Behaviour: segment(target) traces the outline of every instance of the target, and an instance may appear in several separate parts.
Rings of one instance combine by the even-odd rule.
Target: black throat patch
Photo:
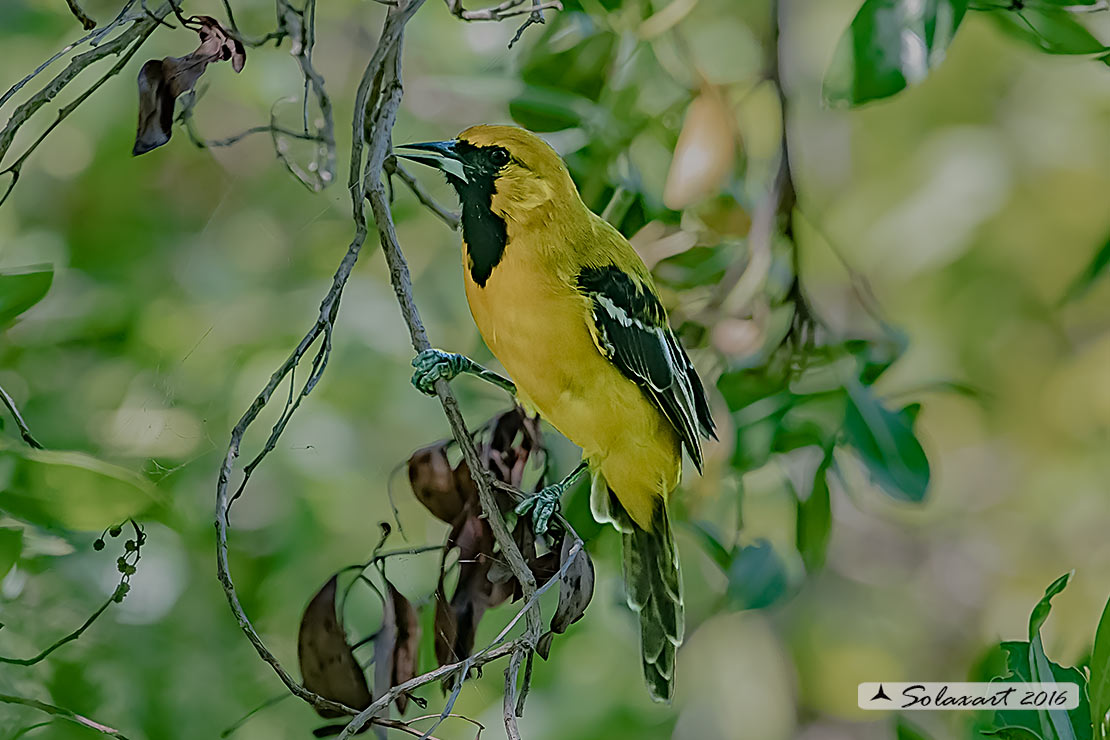
[[[495,152],[508,155],[501,147],[476,147],[463,140],[454,145],[466,165],[469,182],[464,182],[448,174],[448,179],[457,191],[460,200],[463,235],[470,263],[471,278],[480,287],[484,287],[494,269],[501,262],[507,243],[507,228],[504,219],[494,213],[491,208],[495,187],[495,182],[501,166],[495,162]]]
[[[481,178],[459,188],[463,235],[470,261],[470,273],[473,280],[479,287],[484,287],[493,270],[502,259],[507,243],[507,229],[505,221],[491,210],[491,204],[494,188],[493,178]]]

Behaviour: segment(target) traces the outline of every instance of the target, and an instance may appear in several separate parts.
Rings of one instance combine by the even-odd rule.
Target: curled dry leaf
[[[552,631],[561,634],[572,624],[582,618],[592,598],[594,586],[594,569],[592,561],[584,547],[580,548],[572,554],[574,543],[568,536],[563,543],[560,556],[560,568],[567,564],[568,558],[575,557],[568,567],[560,584],[559,600],[556,611],[552,618],[550,626]]]
[[[143,65],[138,76],[139,108],[137,134],[133,149],[133,155],[141,155],[167,143],[171,139],[174,108],[177,98],[192,90],[210,63],[229,60],[235,73],[241,71],[245,63],[245,47],[211,16],[195,16],[190,19],[200,39],[200,43],[196,50],[184,57],[167,57],[161,60],[150,60]]]
[[[408,599],[401,594],[390,584],[389,589],[396,620],[396,645],[394,653],[392,686],[397,686],[410,680],[417,675],[419,647],[421,632],[418,612]],[[396,698],[396,705],[399,711],[404,712],[409,702],[409,695],[403,694]]]
[[[328,699],[356,709],[363,709],[372,702],[365,676],[354,657],[336,613],[337,576],[332,576],[309,603],[302,618],[298,638],[298,659],[305,688]],[[327,718],[343,716],[326,710],[317,710],[320,715]]]
[[[408,460],[408,471],[411,488],[418,501],[435,517],[448,524],[453,524],[460,516],[467,500],[458,483],[458,479],[448,459],[446,442],[440,442],[416,451]],[[469,470],[465,474],[469,479]]]
[[[721,92],[713,86],[706,85],[688,108],[664,187],[663,202],[669,209],[680,210],[712,194],[718,190],[734,166],[737,145],[736,128],[733,116]]]
[[[440,665],[457,661],[469,655],[472,651],[478,624],[491,603],[494,585],[487,576],[491,567],[494,541],[490,524],[484,519],[471,514],[457,525],[449,538],[448,548],[458,548],[458,581],[451,599],[447,602],[443,585],[444,575],[442,571],[437,591],[435,652]]]
[[[450,597],[445,586],[446,572],[441,569],[435,600],[434,635],[435,655],[440,666],[456,662],[471,654],[478,625],[487,610],[521,594],[519,584],[495,553],[495,542],[488,522],[481,516],[477,489],[466,461],[461,461],[452,469],[447,455],[445,443],[437,443],[414,453],[409,462],[409,476],[414,494],[434,516],[452,525],[446,550],[458,549],[458,580]],[[492,419],[478,453],[495,480],[517,488],[521,486],[528,461],[533,453],[542,448],[538,417],[530,417],[518,406]],[[556,553],[537,556],[532,528],[522,518],[514,529],[514,538],[536,576],[544,583],[558,568]],[[498,493],[499,503],[504,512],[516,505],[508,494]]]
[[[517,405],[494,419],[489,441],[483,451],[483,457],[489,470],[500,481],[518,489],[522,483],[526,465],[532,453],[542,445],[542,439],[538,416],[530,417]]]
[[[411,679],[416,675],[417,659],[420,634],[419,618],[415,609],[406,597],[397,590],[391,582],[386,581],[389,598],[383,604],[383,624],[374,640],[375,656],[374,699],[380,698],[390,689]],[[409,702],[409,695],[403,694],[396,698],[396,706],[403,714]]]
[[[550,623],[550,631],[541,637],[537,645],[537,652],[546,660],[549,653],[553,635],[563,633],[572,624],[582,618],[592,598],[594,586],[594,569],[592,561],[584,547],[572,555],[574,543],[570,537],[565,536],[560,553],[560,569],[564,566],[570,557],[574,557],[563,576],[560,586],[558,605]]]

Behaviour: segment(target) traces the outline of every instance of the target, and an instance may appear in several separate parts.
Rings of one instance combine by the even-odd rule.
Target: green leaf
[[[808,572],[815,572],[823,566],[831,530],[831,505],[827,474],[828,468],[832,461],[832,456],[828,455],[820,464],[815,474],[810,495],[803,501],[800,497],[797,501],[796,532],[796,546]]]
[[[0,580],[7,574],[19,559],[22,550],[23,528],[0,528]]]
[[[1110,600],[1107,601],[1097,629],[1090,662],[1090,681],[1088,689],[1092,722],[1095,729],[1095,736],[1101,738],[1107,736],[1108,724],[1106,718],[1110,710]]]
[[[719,532],[712,523],[703,521],[696,521],[689,524],[702,543],[707,553],[724,571],[728,572],[733,559],[732,552],[722,544]]]
[[[919,728],[911,723],[903,717],[899,716],[896,720],[895,731],[896,740],[930,740],[930,737]]]
[[[832,392],[801,396],[794,395],[793,402],[778,418],[778,426],[772,448],[774,452],[782,453],[809,446],[816,446],[826,449],[832,446],[844,424],[847,397],[842,388]]]
[[[730,412],[745,409],[756,402],[777,395],[784,390],[784,378],[769,373],[762,369],[743,369],[723,374],[718,381],[718,388],[726,401]]]
[[[904,336],[899,334],[880,341],[855,339],[844,342],[844,349],[849,353],[854,356],[858,364],[860,382],[865,385],[873,385],[883,373],[887,371],[895,361],[903,355],[908,345],[908,339]]]
[[[19,272],[0,272],[0,329],[4,328],[24,312],[40,301],[48,291],[53,279],[53,268],[49,266],[31,267]]]
[[[0,484],[0,509],[41,526],[83,531],[97,531],[128,518],[137,516],[162,501],[160,494],[145,478],[129,470],[100,460],[82,452],[57,451],[5,446],[0,442],[0,468],[10,467],[10,474]]]
[[[1072,571],[1061,576],[1046,588],[1045,593],[1034,607],[1030,615],[1029,626],[1029,640],[1034,640],[1039,636],[1040,630],[1050,613],[1051,609],[1051,600],[1065,589],[1073,573]]]
[[[1025,642],[1003,642],[1002,647],[1007,654],[1007,667],[1010,673],[1001,680],[1008,682],[1042,682],[1075,683],[1079,686],[1079,704],[1076,709],[1065,711],[1061,710],[1041,711],[1002,710],[995,713],[993,729],[1006,728],[1021,728],[1045,740],[1091,740],[1090,710],[1086,690],[1086,680],[1082,672],[1075,668],[1063,667],[1051,661],[1045,656],[1038,637],[1035,643]]]
[[[728,581],[727,594],[731,603],[738,609],[757,609],[769,606],[778,601],[786,592],[787,578],[784,565],[769,542],[765,540],[759,540],[755,545],[744,547],[735,551],[727,573]]]
[[[933,68],[940,64],[967,10],[967,0],[866,0],[839,43],[824,82],[824,96],[829,105],[856,105],[890,96],[910,85],[921,82]]]
[[[1041,736],[1035,732],[1026,728],[1018,726],[1007,726],[981,732],[981,735],[999,738],[1001,740],[1044,740]]]
[[[913,502],[921,502],[926,494],[930,477],[930,468],[928,459],[913,430],[915,410],[908,407],[896,412],[888,411],[870,389],[851,381],[847,386],[849,393],[845,423],[846,443],[853,448],[867,469],[872,480],[893,498]]]
[[[1083,297],[1097,280],[1110,268],[1110,237],[1097,252],[1085,268],[1073,281],[1061,299],[1060,304],[1074,301]]]
[[[1076,683],[1079,688],[1079,706],[1072,710],[1027,711],[1005,710],[995,712],[993,732],[1000,737],[1026,738],[1018,732],[1022,730],[1044,740],[1092,740],[1091,713],[1085,675],[1076,668],[1063,667],[1049,660],[1044,652],[1040,630],[1050,614],[1052,599],[1066,588],[1072,574],[1068,573],[1055,580],[1047,589],[1030,614],[1029,627],[1030,642],[1002,642],[1002,647],[1006,654],[1006,667],[1008,674],[1002,678],[1008,682],[1039,682]],[[1010,735],[1002,734],[999,730],[1008,730]]]
[[[1025,7],[1022,11],[998,12],[992,14],[1007,33],[1051,54],[1094,54],[1106,51],[1107,47],[1094,36],[1069,12],[1052,8],[1041,8]]]

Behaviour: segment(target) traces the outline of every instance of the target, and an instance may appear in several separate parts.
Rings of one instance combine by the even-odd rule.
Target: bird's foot
[[[419,353],[411,362],[415,370],[411,380],[413,386],[426,395],[435,395],[435,383],[441,379],[449,382],[462,373],[469,371],[473,367],[473,362],[463,355],[430,348]]]
[[[568,484],[562,482],[547,486],[536,493],[527,496],[516,506],[514,511],[517,515],[524,516],[530,513],[533,521],[533,529],[536,536],[541,536],[548,530],[550,521],[559,509],[562,496]]]

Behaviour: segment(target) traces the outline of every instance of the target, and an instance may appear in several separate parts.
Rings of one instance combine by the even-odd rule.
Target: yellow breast
[[[668,494],[677,484],[680,473],[681,453],[677,432],[637,385],[627,378],[600,352],[590,333],[590,303],[544,261],[544,255],[512,241],[483,287],[470,277],[464,245],[466,292],[472,315],[486,343],[516,383],[522,401],[528,403],[565,436],[580,447],[594,470],[600,470],[630,515],[638,521],[650,522],[654,498]]]

